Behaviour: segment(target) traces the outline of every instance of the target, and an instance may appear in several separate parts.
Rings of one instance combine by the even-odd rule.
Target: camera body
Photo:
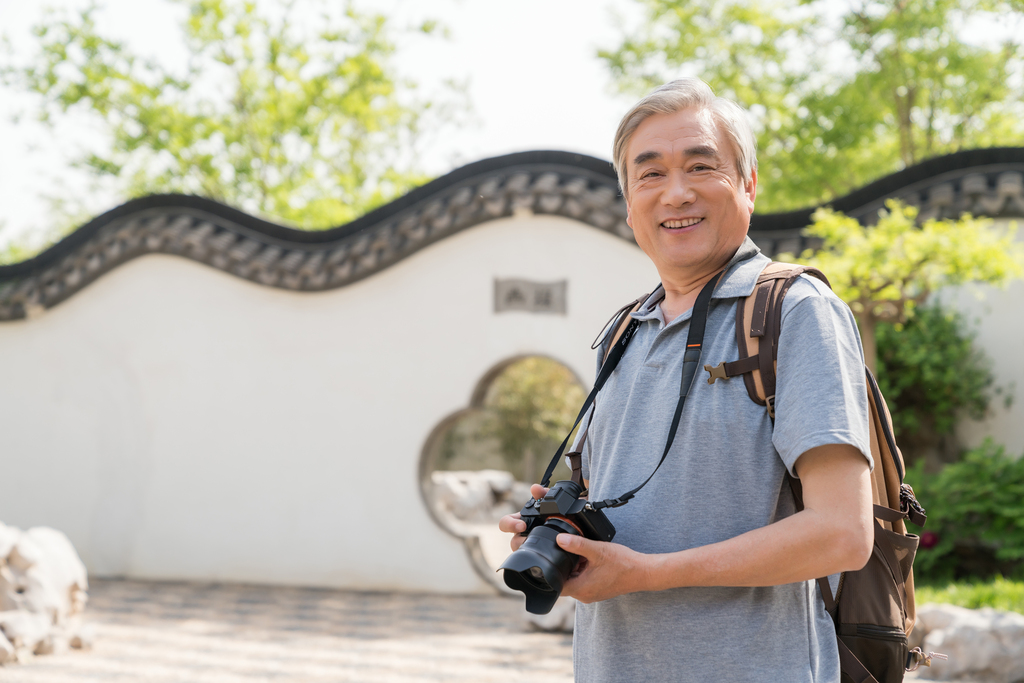
[[[578,497],[582,491],[580,485],[570,481],[559,481],[554,484],[543,499],[530,499],[520,512],[521,518],[528,525],[525,535],[529,535],[534,527],[542,525],[550,518],[563,517],[579,530],[579,534],[589,539],[609,542],[614,538],[615,529],[602,510],[587,509],[587,500]]]
[[[602,510],[593,510],[581,496],[584,488],[574,480],[557,481],[542,499],[531,499],[521,511],[521,517],[527,524],[526,539],[521,546],[506,559],[499,569],[504,571],[504,581],[510,588],[523,592],[526,598],[526,610],[535,614],[547,614],[552,608],[580,556],[564,550],[556,544],[558,533],[567,533],[595,540],[609,542],[615,537],[615,529]]]

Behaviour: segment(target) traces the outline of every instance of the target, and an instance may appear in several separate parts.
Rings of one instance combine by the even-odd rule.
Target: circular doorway
[[[464,540],[477,571],[489,582],[503,591],[507,590],[496,570],[510,552],[508,535],[497,530],[497,523],[501,516],[519,511],[530,496],[530,484],[538,482],[561,441],[569,431],[586,396],[585,390],[573,372],[562,363],[545,356],[525,356],[505,361],[488,372],[479,382],[468,407],[449,416],[434,429],[425,446],[421,463],[421,488],[429,510],[443,528]],[[570,478],[569,470],[564,462],[559,462],[551,481]]]

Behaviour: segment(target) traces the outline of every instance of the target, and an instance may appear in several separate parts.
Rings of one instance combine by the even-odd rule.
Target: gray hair
[[[613,163],[623,195],[628,198],[626,175],[626,152],[631,137],[644,120],[655,114],[670,114],[694,107],[709,110],[717,124],[732,144],[734,149],[740,178],[745,186],[749,183],[757,167],[756,152],[756,139],[743,109],[731,100],[716,96],[710,86],[699,78],[687,77],[666,83],[653,91],[637,103],[622,119],[616,132],[613,147]]]

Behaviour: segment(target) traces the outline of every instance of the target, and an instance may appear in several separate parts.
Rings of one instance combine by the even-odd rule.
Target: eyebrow
[[[660,152],[650,151],[645,151],[636,156],[633,162],[636,167],[641,164],[654,159],[658,159],[662,158],[662,154]]]
[[[718,151],[713,147],[706,145],[702,145],[687,149],[684,153],[686,157],[701,156],[716,159],[718,158]]]
[[[707,145],[701,145],[684,150],[684,155],[688,157],[698,156],[718,159],[718,152],[714,147]],[[662,158],[662,153],[655,151],[645,151],[636,156],[633,161],[634,165],[638,166],[648,161]]]

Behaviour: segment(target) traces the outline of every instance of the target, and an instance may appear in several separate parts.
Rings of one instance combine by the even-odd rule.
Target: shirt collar
[[[724,274],[715,288],[712,299],[747,297],[753,293],[758,277],[770,259],[760,253],[759,247],[747,236],[728,263]],[[658,307],[665,294],[663,286],[660,285],[650,294],[637,311],[630,315],[641,321],[652,320],[662,320]],[[688,311],[679,318],[684,319],[691,317]]]

